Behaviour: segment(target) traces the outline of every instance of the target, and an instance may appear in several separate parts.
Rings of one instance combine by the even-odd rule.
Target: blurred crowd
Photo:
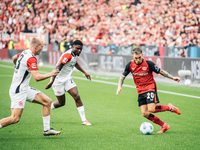
[[[0,27],[1,41],[7,40],[6,36],[9,36],[16,41],[19,39],[19,32],[36,33],[49,33],[49,40],[52,44],[54,42],[61,43],[64,39],[69,41],[78,39],[83,41],[84,45],[105,45],[112,44],[124,46],[133,45],[146,45],[159,44],[171,46],[178,46],[185,47],[191,45],[200,46],[200,0],[122,0],[45,0],[5,0],[0,2]]]

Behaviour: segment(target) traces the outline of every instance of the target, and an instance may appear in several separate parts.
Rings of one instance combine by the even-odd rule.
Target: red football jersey
[[[153,72],[157,73],[157,75],[160,71],[160,67],[159,69],[152,61],[150,61],[143,59],[142,63],[138,65],[133,60],[127,64],[125,69],[123,75],[126,76],[131,72],[134,80],[134,82],[136,86],[138,93],[139,94],[145,93],[149,91],[157,91],[157,88],[156,83],[153,77]]]

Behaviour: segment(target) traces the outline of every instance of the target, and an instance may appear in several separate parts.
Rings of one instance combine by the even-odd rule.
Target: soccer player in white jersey
[[[86,73],[78,63],[76,60],[82,51],[83,43],[79,40],[77,40],[73,42],[72,50],[68,50],[67,52],[63,53],[59,60],[59,61],[56,65],[56,69],[58,69],[61,71],[60,72],[57,76],[53,76],[48,84],[45,88],[47,89],[51,87],[51,85],[58,100],[51,104],[51,109],[57,108],[65,105],[65,92],[67,92],[74,98],[77,108],[78,111],[80,115],[82,122],[83,125],[91,125],[91,123],[86,120],[84,108],[83,104],[79,95],[77,87],[75,83],[72,79],[71,75],[73,71],[74,67],[75,67],[80,71],[85,74],[86,78],[90,80],[92,80],[91,79],[90,75]]]
[[[37,38],[33,38],[30,43],[30,49],[24,51],[14,56],[13,57],[13,62],[15,65],[15,69],[12,81],[10,88],[9,93],[11,100],[11,116],[0,120],[0,128],[19,122],[20,119],[25,105],[25,101],[28,101],[34,103],[38,103],[42,105],[43,105],[42,112],[44,129],[43,134],[45,136],[53,135],[57,135],[61,133],[60,131],[56,131],[51,128],[50,127],[50,120],[51,104],[52,102],[50,98],[40,91],[29,86],[29,82],[32,74],[32,75],[36,81],[40,81],[56,75],[60,72],[57,68],[50,73],[44,74],[40,74],[37,65],[37,60],[35,56],[40,54],[41,51],[43,47],[43,44],[41,40]]]

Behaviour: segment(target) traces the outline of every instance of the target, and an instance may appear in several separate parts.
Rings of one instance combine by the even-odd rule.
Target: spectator
[[[180,50],[180,57],[186,57],[186,55],[184,53],[184,49],[180,49],[179,52]]]
[[[153,44],[158,44],[161,40],[159,39],[165,39],[168,46],[188,46],[197,36],[199,32],[200,12],[200,1],[198,0],[189,1],[181,0],[175,0],[171,1],[167,0],[158,1],[152,0],[124,0],[123,2],[119,0],[95,1],[72,0],[70,1],[65,0],[57,1],[38,0],[34,1],[11,0],[9,1],[0,3],[0,26],[3,26],[3,31],[9,33],[7,34],[13,33],[17,35],[22,31],[37,33],[42,34],[46,31],[50,33],[50,37],[57,38],[58,43],[60,44],[62,37],[66,35],[72,35],[75,41],[77,38],[83,41],[87,45],[109,45],[113,41],[116,46],[140,45]]]

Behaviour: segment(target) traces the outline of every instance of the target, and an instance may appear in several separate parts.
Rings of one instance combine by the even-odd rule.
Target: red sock
[[[165,105],[159,104],[160,105],[156,105],[155,110],[154,114],[155,113],[157,112],[170,111],[170,107]]]
[[[151,113],[147,119],[153,122],[154,123],[159,124],[157,125],[163,126],[164,124],[164,122],[162,121],[156,116],[152,114]]]

